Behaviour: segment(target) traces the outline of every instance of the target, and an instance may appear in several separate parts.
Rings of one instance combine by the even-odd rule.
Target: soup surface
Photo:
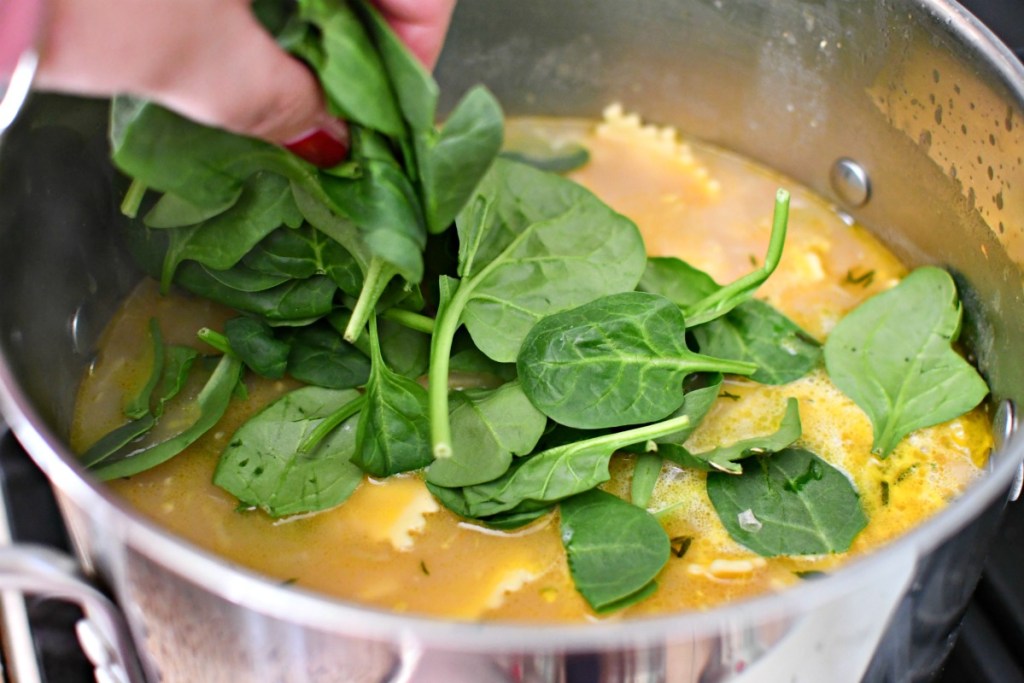
[[[798,445],[820,455],[852,479],[869,521],[846,554],[764,559],[730,539],[705,492],[705,472],[665,464],[648,506],[672,537],[674,553],[659,577],[655,595],[611,617],[597,617],[576,590],[570,577],[556,512],[516,531],[498,531],[464,521],[437,503],[417,474],[398,475],[383,481],[367,478],[345,504],[325,512],[275,520],[259,511],[239,510],[236,499],[210,482],[219,456],[237,428],[267,402],[299,385],[247,376],[248,396],[234,401],[222,422],[186,451],[158,468],[110,484],[145,515],[199,546],[288,583],[386,609],[469,619],[570,621],[699,609],[792,585],[808,572],[826,571],[897,536],[933,514],[978,476],[992,444],[988,419],[982,407],[945,424],[916,431],[883,460],[871,455],[872,429],[868,417],[819,370],[786,385],[769,386],[729,377],[714,408],[685,445],[696,452],[775,430],[788,397],[798,398],[803,434]],[[646,126],[613,108],[602,123],[523,120],[510,124],[512,134],[544,137],[556,147],[583,144],[590,161],[570,175],[639,225],[650,255],[675,255],[726,283],[746,274],[764,256],[771,226],[773,198],[780,184],[793,192],[789,231],[781,266],[757,293],[822,342],[839,319],[863,300],[894,285],[906,272],[902,264],[858,225],[852,225],[819,198],[749,161],[680,139],[675,132]],[[162,297],[155,282],[145,280],[128,299],[105,333],[98,359],[80,387],[72,443],[80,451],[123,422],[124,400],[146,382],[153,355],[146,338],[150,318],[157,318],[167,342],[197,346],[195,332],[205,325],[216,329],[235,313],[179,292]],[[632,455],[615,457],[608,490],[628,498]],[[173,431],[174,414],[168,414],[161,427]]]

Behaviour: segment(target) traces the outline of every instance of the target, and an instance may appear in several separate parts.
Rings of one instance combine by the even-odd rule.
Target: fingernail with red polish
[[[307,132],[284,144],[285,148],[307,161],[321,168],[330,168],[339,164],[347,159],[349,151],[349,138],[347,125],[340,121],[334,121],[331,125],[318,128]]]

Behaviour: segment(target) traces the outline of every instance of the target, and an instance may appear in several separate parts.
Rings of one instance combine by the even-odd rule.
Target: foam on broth
[[[572,585],[555,517],[551,515],[515,532],[499,532],[467,523],[437,504],[415,474],[365,481],[344,505],[324,513],[277,520],[258,512],[238,511],[236,499],[210,483],[217,458],[235,430],[264,404],[298,385],[248,376],[248,398],[234,401],[223,421],[187,451],[153,470],[109,484],[144,514],[194,543],[279,580],[381,608],[467,619],[570,621],[596,618]],[[860,226],[849,224],[821,199],[749,161],[680,139],[674,132],[645,126],[613,109],[603,123],[527,120],[510,123],[512,131],[585,145],[591,162],[571,175],[639,225],[651,255],[676,255],[725,283],[747,273],[767,249],[775,189],[782,185],[792,192],[789,234],[781,265],[759,293],[820,341],[854,305],[896,283],[906,269]],[[892,539],[937,511],[979,475],[993,441],[984,409],[911,435],[884,462],[870,455],[872,434],[869,419],[818,370],[786,386],[764,386],[741,380],[726,381],[721,399],[686,445],[697,452],[776,429],[787,397],[799,398],[803,435],[799,443],[845,471],[857,488],[870,521],[848,553],[823,557],[763,559],[733,542],[719,522],[704,490],[704,473],[666,464],[650,504],[674,539],[691,539],[684,555],[672,558],[659,578],[659,591],[651,598],[609,618],[710,607],[795,583],[805,571],[823,571]],[[147,325],[155,316],[168,343],[197,345],[194,332],[202,326],[218,328],[234,313],[181,293],[161,297],[154,282],[142,282],[104,333],[99,358],[81,385],[71,439],[79,452],[123,421],[123,401],[145,383],[151,362]],[[608,490],[626,495],[631,469],[628,455],[614,459]]]

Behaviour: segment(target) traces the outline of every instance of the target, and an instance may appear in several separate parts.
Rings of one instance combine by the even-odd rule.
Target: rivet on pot
[[[859,208],[863,206],[869,201],[871,193],[870,179],[864,167],[854,160],[845,157],[837,160],[833,163],[830,173],[830,183],[833,190],[840,199],[850,208]]]

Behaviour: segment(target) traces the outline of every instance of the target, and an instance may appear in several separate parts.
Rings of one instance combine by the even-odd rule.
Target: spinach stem
[[[352,314],[343,334],[345,340],[350,343],[355,343],[361,334],[363,329],[384,289],[397,272],[382,259],[375,257],[370,260],[364,279],[364,283],[358,299],[352,310]]]
[[[448,301],[442,295],[442,304],[435,322],[435,331],[431,339],[431,347],[429,369],[428,398],[431,438],[434,458],[441,459],[451,457],[452,453],[450,424],[448,406],[448,379],[450,367],[450,355],[455,334],[461,324],[461,314],[472,293],[472,286],[461,283]]]
[[[390,308],[382,313],[381,317],[394,321],[410,329],[428,334],[433,334],[435,327],[435,320],[425,315],[404,309]]]
[[[689,426],[691,421],[689,415],[681,415],[657,423],[646,425],[587,439],[551,449],[553,451],[564,448],[566,452],[579,451],[602,447],[611,447],[617,450],[636,443],[653,440],[676,432]]]
[[[148,188],[146,184],[138,179],[133,179],[121,203],[120,208],[122,214],[129,218],[136,218],[142,201]]]
[[[450,422],[448,406],[448,384],[451,350],[455,334],[462,323],[462,314],[472,297],[475,287],[504,262],[508,255],[515,252],[521,242],[532,236],[532,230],[525,230],[511,241],[498,256],[485,265],[480,271],[458,282],[454,292],[447,290],[451,281],[441,277],[442,295],[431,343],[428,390],[428,400],[433,456],[438,459],[449,458],[452,454]],[[479,220],[480,225],[485,225],[490,207],[486,205]],[[464,273],[472,273],[473,266],[471,257],[463,266]]]
[[[683,309],[688,328],[708,322],[723,315],[753,295],[754,291],[773,273],[780,261],[786,236],[788,222],[790,198],[789,191],[779,188],[776,195],[771,234],[764,265],[714,292],[704,299]]]
[[[329,434],[342,423],[350,417],[360,411],[365,404],[366,400],[365,395],[360,395],[359,397],[344,405],[321,421],[300,444],[297,450],[301,453],[309,453]]]
[[[226,355],[233,354],[233,352],[226,336],[208,327],[203,327],[197,333],[197,337],[202,341],[217,350]]]
[[[683,504],[688,502],[684,500],[667,506],[653,512],[652,513],[658,520],[663,519],[667,515],[680,508]]]

